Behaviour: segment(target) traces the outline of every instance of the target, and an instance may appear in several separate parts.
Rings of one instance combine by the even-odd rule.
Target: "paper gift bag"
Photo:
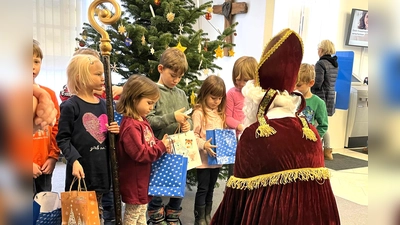
[[[152,164],[149,186],[148,195],[153,196],[184,197],[186,184],[186,179],[188,158],[181,155],[164,153],[157,161]]]
[[[82,190],[80,180],[80,178],[78,182],[78,190],[71,191],[72,186],[76,179],[74,179],[70,187],[70,191],[61,193],[62,217],[62,225],[87,225],[100,224],[98,205],[95,191],[86,191],[86,184],[84,190]]]
[[[189,170],[201,165],[202,165],[201,159],[198,147],[196,140],[196,138],[193,131],[189,131],[185,133],[180,133],[167,136],[171,139],[172,145],[176,154],[181,155],[188,158],[188,163],[187,170]]]
[[[235,130],[231,129],[216,129],[214,130],[206,130],[206,140],[212,139],[210,144],[218,146],[214,150],[216,153],[216,157],[212,157],[208,155],[208,165],[230,164],[234,164],[236,152],[237,142]]]
[[[33,224],[36,225],[42,224],[51,225],[60,225],[61,223],[61,203],[60,198],[58,193],[54,192],[41,192],[36,194],[34,198],[33,211]]]

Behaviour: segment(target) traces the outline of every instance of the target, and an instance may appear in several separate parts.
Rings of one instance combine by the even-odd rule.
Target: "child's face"
[[[235,86],[239,89],[241,90],[246,84],[248,80],[246,79],[236,78]]]
[[[139,115],[139,116],[146,117],[154,107],[154,105],[157,101],[159,99],[152,99],[144,97],[142,98],[141,98],[137,104],[136,109]]]
[[[92,82],[91,86],[93,86],[93,90],[96,91],[103,91],[104,79],[104,70],[103,65],[100,61],[96,60],[93,64],[90,65],[89,70],[91,77]]]
[[[168,88],[172,88],[176,86],[180,81],[184,75],[184,74],[179,72],[175,72],[172,70],[168,68],[164,68],[161,64],[158,66],[158,70],[160,74],[160,78],[159,82],[164,85],[168,87]]]
[[[41,58],[35,55],[33,55],[33,82],[34,82],[36,77],[38,76],[40,72],[41,66],[42,61]]]
[[[206,106],[211,109],[213,110],[217,109],[220,104],[222,100],[222,97],[215,96],[211,95],[208,95],[206,99]]]
[[[311,83],[313,82],[300,82],[296,84],[296,90],[297,90],[303,94],[303,95],[307,94],[310,90],[311,86],[312,87]]]

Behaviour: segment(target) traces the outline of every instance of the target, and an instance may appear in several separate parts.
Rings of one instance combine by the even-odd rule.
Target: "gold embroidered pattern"
[[[256,130],[256,138],[261,137],[268,137],[276,133],[277,131],[272,127],[268,124],[264,116],[266,112],[267,108],[274,97],[277,93],[277,91],[273,89],[269,89],[268,91],[263,98],[259,106],[257,116],[259,124],[258,128]]]

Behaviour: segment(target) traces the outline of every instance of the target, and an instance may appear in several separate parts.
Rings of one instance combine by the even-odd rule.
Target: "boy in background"
[[[188,64],[185,54],[177,48],[169,48],[162,53],[159,64],[157,68],[160,74],[157,84],[160,90],[160,98],[154,106],[154,109],[148,114],[147,118],[156,137],[161,140],[165,133],[169,135],[178,132],[179,127],[181,132],[188,132],[193,124],[188,115],[184,114],[184,111],[189,109],[188,99],[184,91],[176,87],[188,69]],[[182,210],[181,205],[183,198],[170,198],[164,210],[161,197],[154,196],[150,203],[148,205],[149,222],[153,224],[168,225],[181,225],[179,218]]]
[[[321,98],[316,95],[312,94],[311,89],[315,82],[315,71],[314,66],[309,64],[303,63],[300,66],[297,84],[296,85],[296,89],[301,92],[306,101],[306,106],[302,112],[305,117],[309,123],[315,126],[321,138],[324,136],[328,129],[328,119],[326,107],[325,103]]]
[[[51,191],[52,187],[52,174],[59,156],[60,152],[55,138],[58,132],[58,122],[60,115],[60,111],[57,99],[54,91],[49,88],[40,85],[35,82],[35,78],[39,75],[41,67],[43,56],[42,50],[40,49],[39,44],[36,40],[33,40],[33,84],[42,89],[43,89],[50,95],[55,107],[57,111],[56,120],[53,126],[47,126],[47,128],[37,130],[33,135],[33,140],[32,144],[33,150],[33,192],[34,194],[45,191]]]

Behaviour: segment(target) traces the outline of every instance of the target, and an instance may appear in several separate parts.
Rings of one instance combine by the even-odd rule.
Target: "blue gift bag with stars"
[[[114,117],[114,121],[118,123],[118,125],[121,125],[121,123],[123,115],[120,114],[116,112],[116,103],[117,102],[113,101]]]
[[[236,152],[237,142],[235,130],[231,129],[215,129],[213,130],[206,130],[206,140],[212,139],[210,143],[217,146],[217,147],[213,149],[216,153],[216,157],[212,157],[208,155],[208,164],[211,165],[234,164]]]
[[[58,193],[54,192],[41,192],[36,194],[34,198],[33,209],[33,225],[38,225],[42,224],[51,225],[60,225],[62,216],[61,213],[61,202]]]
[[[171,154],[165,153],[161,158],[156,161],[152,164],[148,194],[148,195],[153,196],[183,197],[184,197],[185,193],[188,158],[181,155]]]

